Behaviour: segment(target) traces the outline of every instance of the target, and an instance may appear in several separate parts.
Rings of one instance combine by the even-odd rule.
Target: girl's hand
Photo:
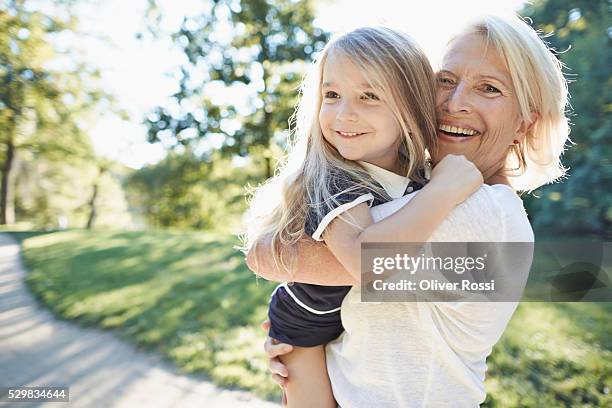
[[[293,347],[289,344],[281,343],[279,341],[268,336],[264,344],[264,349],[269,358],[269,369],[272,373],[272,377],[273,381],[283,388],[286,386],[288,375],[288,371],[285,365],[280,360],[278,356],[286,354],[292,351]],[[262,329],[268,332],[270,327],[270,321],[266,320],[261,325]]]
[[[430,183],[433,187],[437,187],[446,199],[450,199],[457,205],[461,203],[479,189],[483,182],[483,176],[477,167],[463,155],[458,155],[448,154],[433,168]]]

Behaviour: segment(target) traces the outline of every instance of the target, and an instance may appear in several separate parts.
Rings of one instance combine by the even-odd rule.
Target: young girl
[[[360,247],[362,242],[425,242],[453,208],[477,189],[482,182],[482,176],[474,166],[462,157],[449,155],[436,166],[427,185],[404,207],[378,223],[373,223],[369,208],[420,189],[424,183],[425,148],[435,146],[436,133],[434,76],[426,56],[406,35],[387,28],[360,28],[336,38],[326,45],[302,87],[302,96],[296,113],[297,121],[296,137],[288,159],[278,174],[257,191],[251,204],[247,248],[264,236],[269,236],[270,253],[277,264],[291,271],[292,246],[305,235],[324,242],[358,283],[360,279]],[[340,305],[350,286],[321,286],[303,283],[282,283],[273,293],[269,307],[270,337],[294,346],[293,351],[281,359],[291,373],[285,392],[289,406],[336,407],[325,365],[324,345],[341,334]]]

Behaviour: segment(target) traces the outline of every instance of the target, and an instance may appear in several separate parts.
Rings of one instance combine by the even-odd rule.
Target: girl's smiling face
[[[463,154],[478,167],[486,180],[504,168],[510,147],[515,139],[521,140],[526,127],[521,118],[517,99],[514,93],[511,77],[502,59],[491,43],[487,44],[486,38],[477,34],[466,34],[452,41],[443,59],[441,68],[437,75],[438,89],[437,93],[438,137],[438,149],[434,159],[438,161],[448,154]]]
[[[385,102],[380,92],[374,90],[358,67],[348,58],[338,53],[331,53],[324,63],[321,88],[321,104],[319,112],[319,121],[322,133],[326,141],[336,148],[342,157],[349,160],[361,160],[378,166],[391,171],[399,171],[398,153],[401,141],[400,136],[400,127],[394,115]]]

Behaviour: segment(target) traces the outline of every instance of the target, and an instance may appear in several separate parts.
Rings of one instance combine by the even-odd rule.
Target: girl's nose
[[[336,116],[339,121],[353,122],[357,120],[358,116],[355,110],[353,105],[349,102],[345,101],[341,101],[339,104]]]

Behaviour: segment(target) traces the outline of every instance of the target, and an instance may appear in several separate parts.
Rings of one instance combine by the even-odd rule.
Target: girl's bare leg
[[[336,408],[337,405],[334,399],[328,374],[327,372],[324,346],[318,346],[305,348],[294,346],[293,351],[287,354],[280,356],[281,361],[287,368],[289,374],[285,389],[285,395],[288,408],[308,408],[312,407],[331,408]]]

